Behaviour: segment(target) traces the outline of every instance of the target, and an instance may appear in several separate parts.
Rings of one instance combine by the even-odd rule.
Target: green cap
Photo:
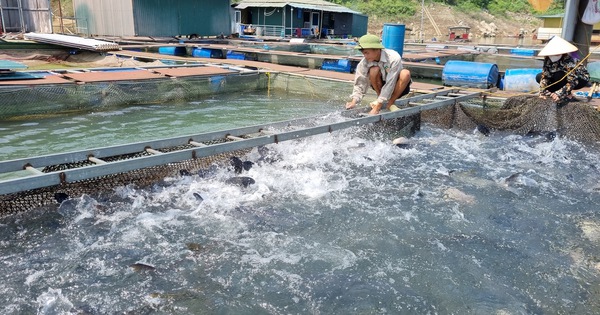
[[[384,49],[384,46],[382,45],[380,40],[378,36],[370,34],[367,34],[359,38],[356,48],[357,49],[361,50],[362,49]]]

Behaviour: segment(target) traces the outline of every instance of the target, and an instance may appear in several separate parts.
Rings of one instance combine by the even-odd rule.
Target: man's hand
[[[355,107],[356,105],[356,101],[357,100],[353,99],[352,100],[346,103],[346,109],[351,109]]]
[[[370,105],[372,109],[371,110],[369,113],[369,114],[374,115],[380,114],[379,113],[381,109],[383,104],[376,100],[372,102],[371,101]]]

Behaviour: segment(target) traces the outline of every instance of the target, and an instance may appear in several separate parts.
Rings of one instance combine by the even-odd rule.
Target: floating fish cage
[[[275,123],[119,146],[86,150],[61,154],[0,162],[0,174],[29,173],[23,178],[11,178],[0,181],[0,217],[59,202],[63,195],[74,197],[86,193],[108,191],[118,186],[129,184],[144,186],[176,174],[196,173],[215,163],[226,163],[231,156],[238,156],[256,147],[364,125],[364,134],[371,134],[375,131],[407,132],[409,136],[421,128],[422,121],[442,127],[472,130],[482,125],[491,130],[506,130],[521,134],[552,132],[559,131],[562,135],[592,141],[600,141],[600,118],[598,112],[583,104],[572,104],[562,107],[553,106],[551,101],[528,95],[507,100],[487,96],[485,92],[463,91],[451,88],[425,93],[413,92],[396,102],[399,111],[383,111],[378,115],[367,115],[368,108],[364,106],[353,110],[341,110],[343,119],[319,124],[316,116]],[[186,77],[171,76],[154,79],[55,84],[42,85],[33,87],[19,86],[4,87],[0,108],[1,114],[15,116],[31,114],[58,113],[68,110],[86,110],[133,104],[145,104],[178,100],[192,100],[220,93],[232,93],[236,95],[248,90],[265,90],[268,96],[280,90],[307,98],[338,101],[341,108],[351,88],[350,83],[316,78],[298,74],[228,69],[222,69],[230,72],[223,74]],[[105,73],[113,77],[120,73],[128,73],[127,68]],[[488,77],[491,67],[483,67],[480,77]],[[161,67],[148,70],[168,72]],[[31,105],[21,109],[24,102]]]
[[[24,84],[15,83],[8,85],[0,85],[0,119],[6,119],[19,116],[52,114],[77,110],[99,110],[106,108],[123,105],[159,103],[190,100],[216,93],[235,93],[246,90],[267,89],[268,78],[265,74],[255,70],[239,71],[219,68],[216,74],[195,75],[191,76],[163,75],[155,73],[159,71],[170,72],[164,67],[159,68],[133,69],[122,68],[94,69],[83,71],[56,71],[52,72],[42,71],[27,72],[32,76],[42,80],[29,80]],[[148,76],[138,79],[127,76],[142,71],[148,72]],[[94,75],[107,76],[111,79],[82,81]],[[173,67],[174,71],[182,68]],[[49,83],[41,82],[45,80]]]
[[[411,134],[420,128],[420,113],[435,108],[453,106],[458,102],[478,98],[480,93],[461,94],[453,89],[430,94],[415,95],[398,103],[400,110],[391,112],[383,112],[379,115],[365,115],[366,107],[343,111],[342,119],[337,118],[332,122],[314,117],[307,117],[274,123],[144,142],[0,162],[0,174],[6,180],[0,180],[0,216],[10,215],[51,204],[60,203],[64,198],[109,191],[116,187],[130,184],[145,186],[155,183],[166,177],[198,173],[212,165],[228,163],[231,156],[241,156],[253,148],[349,128],[363,127],[366,135],[381,131],[407,132]],[[307,98],[324,99],[331,98],[332,93],[347,91],[348,84],[288,74],[271,74],[261,73],[267,84],[274,92],[281,89]]]
[[[92,69],[81,71],[76,70],[38,71],[27,72],[26,80],[16,80],[10,84],[0,85],[0,119],[9,119],[31,115],[53,115],[75,111],[104,110],[115,106],[179,102],[193,100],[216,94],[228,94],[256,90],[284,90],[289,92],[331,99],[332,91],[338,91],[338,95],[348,96],[348,84],[303,76],[295,76],[282,73],[224,67],[187,66],[164,66],[143,68],[114,68]]]

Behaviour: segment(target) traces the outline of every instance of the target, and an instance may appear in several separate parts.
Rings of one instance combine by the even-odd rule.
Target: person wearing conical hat
[[[538,54],[538,56],[544,56],[544,60],[542,72],[537,75],[536,79],[540,86],[540,97],[545,99],[549,97],[559,104],[564,104],[569,101],[575,100],[571,93],[575,90],[583,88],[589,83],[590,77],[588,72],[584,65],[579,65],[569,54],[578,51],[578,48],[562,38],[558,36],[554,36]]]
[[[367,34],[359,38],[356,48],[362,53],[364,58],[358,63],[355,73],[353,92],[351,96],[351,101],[346,103],[346,109],[354,108],[360,102],[370,86],[374,89],[377,95],[377,99],[370,103],[371,109],[369,113],[373,115],[378,114],[383,107],[389,110],[395,110],[399,109],[393,104],[397,99],[409,93],[410,89],[411,79],[410,71],[403,68],[401,57],[395,50],[385,49],[377,35]]]

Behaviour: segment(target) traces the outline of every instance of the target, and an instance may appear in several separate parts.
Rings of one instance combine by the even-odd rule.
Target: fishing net
[[[61,199],[79,197],[85,194],[96,195],[114,190],[115,188],[127,185],[133,185],[139,188],[147,187],[169,177],[185,175],[203,174],[213,166],[222,167],[227,166],[230,157],[246,155],[250,150],[237,150],[206,157],[186,160],[179,162],[145,168],[74,182],[64,183],[60,185],[24,191],[12,194],[0,195],[0,217],[20,213],[35,208],[42,207],[47,205],[60,203]],[[91,161],[86,160],[75,163],[69,163],[45,167],[42,172],[47,173],[94,165]],[[152,155],[145,151],[134,153],[103,158],[106,163]],[[180,146],[161,149],[157,150],[164,153],[195,147],[191,145]],[[204,143],[208,145],[226,142],[228,140],[217,140]]]
[[[288,94],[302,95],[303,97],[315,100],[320,99],[325,100],[328,102],[339,104],[340,107],[348,101],[349,96],[351,93],[351,88],[349,89],[347,83],[338,81],[317,79],[301,75],[291,75],[282,73],[271,75],[271,81],[267,85],[275,91],[283,91]]]
[[[421,114],[423,122],[431,123],[444,128],[454,128],[462,130],[471,130],[481,125],[493,130],[503,130],[522,135],[533,134],[543,134],[554,132],[559,136],[583,142],[596,142],[600,140],[600,113],[588,104],[583,102],[570,102],[563,105],[558,105],[550,99],[541,99],[536,95],[521,95],[502,100],[478,99],[439,109],[426,111]]]
[[[152,104],[192,100],[217,93],[232,93],[240,91],[248,91],[266,88],[267,78],[263,73],[254,72],[240,75],[221,75],[206,77],[185,77],[165,79],[157,79],[137,81],[117,81],[86,84],[53,84],[30,86],[3,87],[0,91],[0,118],[20,117],[30,115],[58,114],[72,111],[91,110],[104,110],[111,107],[136,104]],[[27,103],[26,107],[20,106]]]
[[[362,134],[396,132],[408,137],[421,128],[421,123],[429,123],[448,129],[472,130],[481,125],[493,130],[504,130],[522,134],[554,132],[558,135],[582,141],[597,142],[600,138],[600,113],[586,103],[572,102],[560,107],[550,100],[544,100],[534,95],[521,95],[505,99],[488,97],[468,99],[457,104],[430,110],[364,127]],[[250,89],[268,89],[269,93],[297,93],[313,99],[321,99],[342,104],[348,99],[349,93],[348,85],[333,81],[321,80],[296,75],[260,73],[258,74],[175,80],[171,82],[111,83],[104,86],[82,86],[66,89],[59,86],[29,89],[27,97],[25,90],[4,91],[0,98],[0,113],[3,109],[2,103],[11,97],[11,92],[38,102],[41,97],[51,109],[56,100],[68,98],[72,95],[78,95],[74,106],[90,106],[90,102],[102,106],[138,101],[143,97],[148,102],[163,102],[169,100],[197,98],[208,94],[234,92]],[[248,150],[230,152],[151,167],[69,183],[4,195],[0,195],[0,217],[15,214],[35,208],[57,203],[66,196],[75,198],[84,194],[95,195],[111,191],[120,186],[129,185],[144,187],[159,182],[165,178],[185,174],[195,174],[214,165],[227,165],[230,157],[245,155]],[[42,172],[52,172],[92,165],[91,161],[85,160],[77,163],[63,164],[46,167]],[[144,151],[136,153],[102,158],[108,162],[130,159],[151,154]],[[164,153],[188,147],[181,147],[159,149]],[[418,106],[413,103],[406,106]]]

